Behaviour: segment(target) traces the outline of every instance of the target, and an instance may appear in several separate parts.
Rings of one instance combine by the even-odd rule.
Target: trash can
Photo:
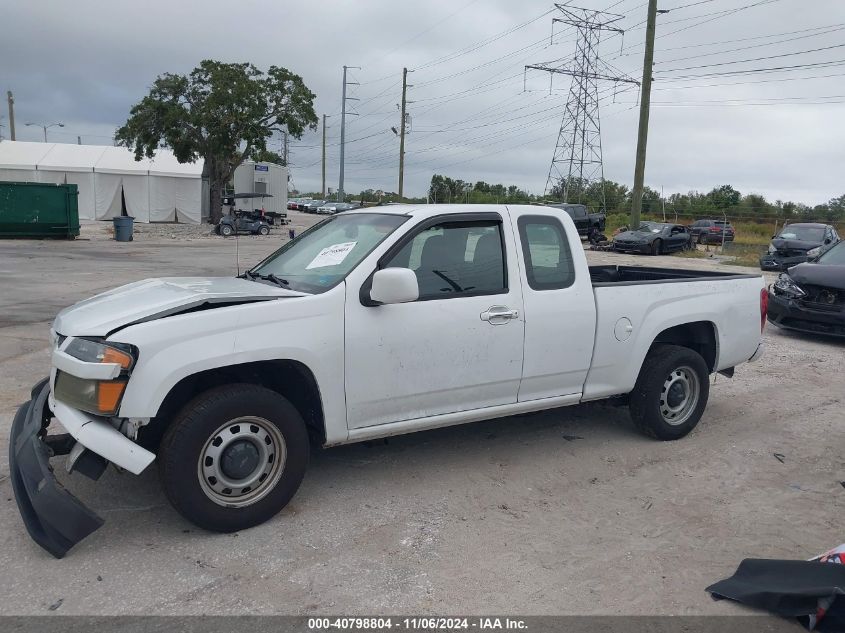
[[[113,217],[114,233],[114,239],[119,242],[127,242],[133,240],[134,217],[130,216],[118,216]]]

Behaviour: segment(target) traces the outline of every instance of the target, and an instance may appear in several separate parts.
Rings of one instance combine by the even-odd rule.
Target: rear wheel
[[[269,234],[271,229],[267,226],[263,225],[259,227],[258,232],[260,235],[265,236]]]
[[[233,227],[227,224],[224,224],[220,226],[220,234],[225,237],[227,237],[231,236],[234,232]]]
[[[682,438],[695,428],[701,418],[709,396],[709,373],[706,363],[700,354],[688,348],[674,345],[656,345],[649,353],[644,362],[634,389],[630,394],[629,405],[631,416],[637,429],[643,433],[660,440],[673,440]]]
[[[186,405],[165,433],[158,453],[160,477],[167,497],[177,511],[197,526],[213,531],[232,532],[263,523],[284,508],[296,492],[303,478],[308,459],[309,445],[305,424],[295,407],[283,396],[258,385],[237,384],[213,389],[202,394]]]
[[[652,243],[652,255],[661,255],[662,251],[662,240],[658,239]]]

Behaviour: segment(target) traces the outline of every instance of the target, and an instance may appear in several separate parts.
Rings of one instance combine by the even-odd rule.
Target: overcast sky
[[[576,47],[573,30],[557,24],[551,46],[553,4],[540,0],[367,0],[290,2],[195,0],[134,2],[81,0],[12,1],[4,4],[0,50],[0,87],[15,91],[18,140],[41,140],[41,129],[23,123],[64,121],[66,127],[49,129],[50,141],[110,144],[113,132],[160,72],[186,73],[204,58],[284,66],[301,75],[315,94],[317,114],[329,113],[327,186],[336,187],[338,179],[342,64],[362,67],[350,72],[353,115],[347,118],[346,191],[397,190],[399,142],[389,128],[398,124],[402,66],[409,67],[411,130],[406,143],[406,195],[424,195],[433,172],[469,181],[514,184],[535,193],[543,192],[569,86],[567,77],[558,76],[549,95],[549,75],[531,70],[523,87],[524,65],[571,58]],[[845,193],[845,2],[838,0],[661,0],[658,33],[646,183],[667,192],[709,189],[725,183],[775,199],[816,204]],[[631,185],[637,130],[637,92],[602,84],[601,114],[605,177]],[[601,57],[632,77],[641,78],[646,3],[642,0],[581,0],[572,4],[621,13],[624,36],[604,34]],[[319,129],[291,142],[292,183],[301,191],[320,190],[320,136]],[[738,71],[799,65],[804,67],[741,75]]]

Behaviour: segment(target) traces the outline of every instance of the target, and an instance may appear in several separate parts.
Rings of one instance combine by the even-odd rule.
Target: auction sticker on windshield
[[[331,245],[321,250],[316,256],[306,267],[308,270],[316,268],[338,265],[344,260],[356,245],[358,241],[354,241]]]

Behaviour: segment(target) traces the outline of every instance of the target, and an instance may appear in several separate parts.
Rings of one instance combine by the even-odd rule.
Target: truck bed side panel
[[[745,277],[659,283],[603,285],[594,288],[597,311],[596,340],[592,365],[584,389],[584,401],[628,393],[633,389],[645,356],[656,337],[666,329],[691,322],[710,322],[715,328],[717,350],[715,371],[730,368],[748,360],[755,353],[760,341],[760,291],[764,285],[762,277]],[[632,329],[626,340],[625,319],[631,322]]]

